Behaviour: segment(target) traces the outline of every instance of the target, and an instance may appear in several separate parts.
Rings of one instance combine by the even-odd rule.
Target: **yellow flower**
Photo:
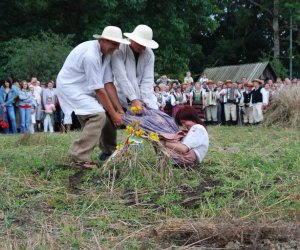
[[[144,131],[140,129],[140,130],[135,131],[135,136],[138,137],[144,134],[146,132]]]
[[[150,132],[149,135],[149,139],[156,141],[159,141],[159,137],[158,134],[154,133],[155,132]]]
[[[133,131],[133,127],[128,125],[127,127],[126,125],[126,130],[130,135]]]
[[[141,111],[142,109],[142,107],[140,106],[138,106],[136,107],[138,111]]]
[[[125,146],[122,144],[118,145],[116,147],[117,150],[120,150]]]
[[[130,109],[132,112],[136,112],[138,110],[136,106],[131,106]]]

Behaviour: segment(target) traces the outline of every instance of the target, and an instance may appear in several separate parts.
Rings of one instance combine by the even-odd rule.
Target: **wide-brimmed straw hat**
[[[130,44],[130,42],[122,37],[122,33],[121,29],[115,26],[109,26],[105,27],[101,35],[95,34],[92,36],[97,39],[101,38],[113,41],[120,43],[126,44]]]
[[[132,33],[124,33],[124,37],[125,36],[137,43],[143,46],[153,49],[155,49],[159,47],[158,43],[153,40],[152,41],[153,36],[153,32],[151,28],[149,26],[145,25],[138,25],[134,30]]]
[[[263,81],[259,79],[256,79],[252,80],[253,83],[256,82],[260,84],[263,84]]]
[[[207,85],[215,84],[212,80],[208,80],[206,83],[207,83]]]

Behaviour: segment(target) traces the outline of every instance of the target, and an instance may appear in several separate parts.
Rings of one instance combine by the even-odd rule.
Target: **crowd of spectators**
[[[55,82],[50,79],[47,83],[38,81],[37,77],[32,77],[30,81],[24,80],[20,82],[17,80],[9,77],[1,82],[0,89],[0,121],[3,121],[9,125],[8,127],[0,127],[0,131],[5,134],[13,133],[13,134],[29,132],[27,133],[42,132],[52,132],[56,131],[67,132],[70,130],[72,123],[72,119],[65,122],[64,115],[60,107],[55,88]],[[74,115],[74,123],[73,127],[78,126],[76,118]]]
[[[278,77],[274,83],[272,79],[256,79],[249,81],[246,77],[242,77],[239,81],[233,81],[229,79],[225,79],[221,81],[214,82],[208,79],[206,75],[202,74],[200,78],[195,82],[190,72],[187,72],[183,82],[169,79],[165,74],[161,76],[154,85],[154,90],[160,110],[174,116],[179,108],[185,105],[193,106],[197,111],[200,118],[208,124],[212,124],[219,125],[223,124],[230,125],[242,124],[247,125],[260,124],[263,120],[263,116],[274,98],[284,87],[292,84],[300,87],[300,79],[294,78],[291,80],[288,78],[282,79]]]
[[[230,125],[242,124],[247,125],[257,124],[262,122],[264,113],[278,92],[286,86],[291,85],[296,85],[300,87],[300,79],[278,78],[274,82],[270,79],[261,80],[257,79],[250,81],[244,76],[237,82],[228,79],[223,81],[212,82],[203,74],[195,83],[189,71],[183,81],[169,79],[166,75],[162,75],[154,84],[153,90],[157,99],[157,103],[160,108],[160,110],[174,117],[181,106],[188,105],[194,107],[197,112],[199,117],[209,125],[219,125],[223,124]],[[20,82],[9,77],[1,82],[0,93],[0,121],[3,120],[9,124],[8,128],[0,126],[0,131],[6,134],[11,133],[15,134],[29,132],[29,133],[40,132],[52,132],[56,131],[67,132],[71,129],[80,127],[75,115],[71,117],[65,118],[61,109],[56,93],[55,86],[55,82],[51,80],[47,83],[38,81],[37,77],[32,77],[30,81],[25,80]]]

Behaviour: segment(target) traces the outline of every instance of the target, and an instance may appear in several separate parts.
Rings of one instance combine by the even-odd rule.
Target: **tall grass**
[[[104,172],[102,168],[90,171],[83,171],[66,167],[69,144],[79,135],[75,132],[66,134],[36,134],[28,137],[14,136],[0,136],[0,249],[159,249],[173,245],[157,239],[150,229],[173,220],[205,220],[226,222],[235,219],[245,221],[253,221],[270,219],[283,220],[287,222],[300,219],[300,159],[299,155],[300,141],[300,134],[298,129],[268,128],[258,127],[209,127],[210,141],[209,152],[203,163],[196,169],[181,169],[173,167],[172,162],[167,162],[164,168],[158,169],[159,161],[151,144],[145,141],[142,151],[132,150],[124,157],[110,162]],[[122,130],[119,134],[119,141],[123,141],[126,135]],[[92,156],[95,160],[100,150],[96,149]]]

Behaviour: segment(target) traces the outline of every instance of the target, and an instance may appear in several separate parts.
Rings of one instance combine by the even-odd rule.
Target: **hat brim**
[[[98,35],[99,34],[94,34],[93,37],[97,39],[105,39],[116,42],[129,45],[130,43],[127,39],[119,38],[112,37],[108,36]]]
[[[260,84],[262,84],[264,83],[260,80],[252,80],[253,83],[256,82]]]
[[[125,36],[137,43],[143,46],[153,49],[157,49],[159,47],[158,43],[153,40],[144,39],[136,36],[134,33],[124,33],[124,37]]]

